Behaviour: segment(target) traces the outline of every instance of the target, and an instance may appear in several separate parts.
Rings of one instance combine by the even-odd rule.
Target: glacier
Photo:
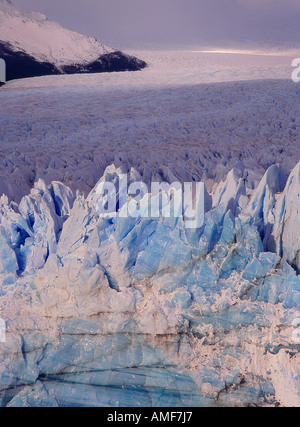
[[[183,218],[98,218],[97,207],[100,196],[94,188],[86,198],[79,190],[75,194],[65,184],[55,181],[48,185],[40,178],[29,193],[17,204],[3,195],[0,202],[0,316],[6,323],[6,342],[0,344],[0,403],[1,407],[71,406],[300,406],[300,346],[293,338],[293,321],[300,317],[300,221],[300,162],[289,174],[278,164],[271,165],[255,189],[250,186],[251,174],[233,169],[207,196],[204,226],[196,230],[186,229]],[[116,182],[121,169],[111,164],[100,180]],[[147,179],[147,167],[143,174],[131,168],[130,180]],[[170,170],[168,174],[170,184],[174,176]]]
[[[211,78],[213,66],[224,68],[224,80],[235,78],[241,59],[226,58],[225,66],[218,57],[210,58],[212,65],[199,73],[202,62],[209,62],[207,57],[186,53],[180,63],[178,55],[168,57],[169,63],[154,62],[141,73],[112,73],[64,76],[53,76],[8,82],[0,91],[0,195],[5,194],[17,203],[29,192],[34,182],[41,178],[48,186],[53,181],[60,181],[75,191],[80,190],[87,196],[110,163],[126,167],[128,172],[133,166],[140,173],[156,180],[171,170],[179,182],[205,181],[209,191],[234,168],[241,172],[248,171],[247,187],[255,189],[265,172],[272,164],[279,163],[287,175],[300,157],[299,131],[300,127],[300,93],[298,85],[288,80],[274,80],[210,83],[200,83]],[[274,70],[273,66],[266,71],[265,79],[269,79]],[[266,61],[263,56],[257,68],[257,74]],[[246,67],[242,70],[248,79],[252,71]],[[227,62],[235,63],[235,68],[227,70]],[[171,71],[171,65],[175,60],[179,68]]]

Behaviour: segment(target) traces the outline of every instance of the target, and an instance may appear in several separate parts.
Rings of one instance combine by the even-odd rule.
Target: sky
[[[96,37],[99,41],[109,44],[113,47],[144,47],[148,45],[158,46],[203,45],[217,46],[221,45],[254,44],[276,45],[288,42],[292,44],[300,41],[300,0],[49,0],[12,0],[15,5],[26,11],[39,11],[44,13],[50,18],[73,30]]]

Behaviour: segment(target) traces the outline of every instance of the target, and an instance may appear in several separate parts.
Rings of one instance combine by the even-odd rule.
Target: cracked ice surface
[[[207,211],[203,228],[196,230],[187,230],[182,219],[167,219],[99,218],[96,213],[97,193],[95,188],[86,199],[79,192],[75,197],[67,187],[57,181],[47,187],[40,179],[30,194],[22,199],[19,205],[9,204],[6,196],[1,199],[0,218],[1,282],[0,317],[7,321],[7,341],[1,345],[0,374],[0,401],[2,406],[166,406],[224,406],[271,405],[300,406],[299,345],[292,340],[292,321],[300,315],[299,252],[300,162],[287,179],[280,166],[270,167],[253,193],[247,189],[247,178],[234,170],[213,191],[211,209]],[[115,181],[121,169],[110,166],[102,179]],[[131,170],[132,179],[138,175],[138,171]]]
[[[34,182],[41,178],[48,184],[56,180],[68,185],[74,192],[78,189],[88,194],[108,165],[113,162],[118,166],[134,167],[142,174],[145,167],[158,176],[163,175],[168,167],[180,181],[205,180],[210,190],[214,182],[219,182],[234,167],[242,173],[247,169],[251,175],[249,185],[254,189],[269,166],[279,162],[288,174],[300,158],[299,129],[300,111],[299,86],[291,82],[291,67],[292,57],[288,55],[258,55],[208,54],[193,52],[136,52],[150,64],[145,71],[134,73],[118,73],[78,76],[53,76],[9,82],[0,92],[0,192],[19,202],[22,196],[28,194]],[[269,79],[269,81],[249,81],[257,79]],[[232,80],[245,80],[237,83]]]

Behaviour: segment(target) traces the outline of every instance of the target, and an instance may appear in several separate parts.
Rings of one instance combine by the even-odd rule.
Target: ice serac
[[[0,224],[3,243],[3,262],[2,275],[10,273],[31,273],[43,267],[48,258],[51,254],[56,252],[57,244],[63,223],[68,216],[75,199],[74,195],[67,187],[60,183],[53,182],[48,188],[43,181],[39,180],[35,185],[29,196],[25,196],[17,207],[15,204],[9,204],[6,197],[1,197],[0,208]]]
[[[275,218],[276,194],[280,194],[283,189],[286,181],[287,180],[279,165],[272,165],[267,171],[252,196],[248,204],[243,211],[243,214],[248,214],[252,219],[260,232],[265,248],[271,251],[275,251],[273,239],[270,237],[274,229]]]
[[[233,169],[227,176],[226,180],[221,182],[215,190],[213,194],[213,206],[224,205],[226,208],[231,210],[234,215],[241,212],[241,209],[246,205],[248,200],[246,196],[246,192],[245,181],[244,177],[241,177],[237,169]]]
[[[287,261],[295,268],[298,273],[300,272],[300,190],[300,163],[299,163],[294,169],[288,179],[284,192],[280,196],[275,209],[275,223],[273,237],[276,243],[277,254]]]
[[[93,73],[115,71],[133,71],[142,69],[146,66],[145,62],[103,45],[93,38],[70,31],[51,21],[43,14],[36,12],[26,13],[16,8],[10,0],[0,0],[0,57],[6,61],[7,69],[7,80],[54,74]]]
[[[87,198],[77,192],[76,198],[63,184],[55,183],[48,187],[41,180],[19,206],[7,203],[7,198],[1,198],[0,241],[2,278],[0,304],[0,315],[7,323],[6,343],[0,343],[0,406],[277,406],[300,406],[299,344],[293,340],[293,321],[300,316],[300,280],[294,261],[298,238],[290,235],[298,221],[297,188],[299,181],[299,165],[291,174],[281,195],[277,195],[278,166],[270,168],[254,195],[244,194],[244,178],[232,171],[226,181],[235,183],[232,195],[225,181],[219,188],[213,208],[206,212],[203,226],[196,230],[187,229],[183,218],[99,218],[97,209],[102,197],[95,188]],[[264,231],[272,211],[275,224],[270,235],[281,236],[283,252],[268,251],[263,243]],[[114,166],[108,168],[99,182],[116,182],[122,170]],[[40,264],[31,264],[37,253],[42,253],[43,244],[49,249]],[[26,247],[34,256],[23,257],[23,267],[19,272],[20,252]],[[139,172],[131,169],[128,181],[140,178]],[[278,212],[285,212],[278,222]]]

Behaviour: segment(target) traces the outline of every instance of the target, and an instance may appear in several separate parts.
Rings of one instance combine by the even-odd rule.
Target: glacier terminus
[[[99,196],[95,188],[86,198],[78,191],[76,195],[62,183],[54,182],[48,186],[40,179],[29,194],[23,197],[19,204],[9,203],[5,195],[1,199],[0,232],[1,316],[7,323],[6,342],[1,344],[0,383],[1,406],[129,406],[134,402],[142,406],[204,406],[299,405],[299,344],[293,341],[293,320],[299,318],[300,290],[299,192],[300,162],[286,179],[279,165],[271,166],[252,195],[247,194],[246,179],[235,170],[231,171],[208,198],[204,226],[194,230],[186,229],[183,218],[99,218],[96,209]],[[120,172],[112,164],[101,179],[114,181]]]

